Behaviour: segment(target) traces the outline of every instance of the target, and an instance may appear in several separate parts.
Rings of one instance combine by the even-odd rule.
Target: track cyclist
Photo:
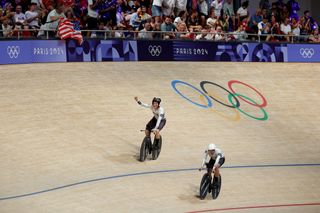
[[[152,111],[154,116],[152,118],[147,124],[146,126],[145,133],[146,137],[150,137],[150,133],[153,132],[154,132],[155,136],[155,140],[154,145],[156,148],[159,141],[161,134],[160,136],[160,131],[162,130],[166,123],[166,120],[164,111],[163,107],[160,106],[161,100],[160,98],[156,97],[155,96],[152,100],[152,105],[146,104],[141,102],[138,98],[139,97],[134,97],[135,101],[140,105],[146,108],[150,108]]]
[[[214,180],[213,182],[215,187],[217,185],[220,174],[219,168],[224,164],[225,160],[224,154],[223,154],[222,150],[216,147],[216,145],[211,143],[210,145],[209,143],[207,150],[205,150],[204,156],[201,167],[200,167],[199,171],[201,171],[203,169],[204,165],[206,165],[208,174],[210,178],[211,180],[212,178],[212,174],[214,171]]]

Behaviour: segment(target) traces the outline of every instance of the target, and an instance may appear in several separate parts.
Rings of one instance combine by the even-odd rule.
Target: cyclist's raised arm
[[[138,104],[144,107],[149,108],[152,106],[141,102],[138,98],[138,97],[133,98],[135,99]]]

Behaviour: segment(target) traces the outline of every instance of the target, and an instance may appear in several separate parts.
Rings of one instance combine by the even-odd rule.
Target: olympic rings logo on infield
[[[254,119],[263,121],[268,119],[268,114],[264,109],[267,105],[267,101],[263,95],[259,91],[253,87],[247,84],[237,80],[230,80],[228,83],[229,90],[222,86],[218,84],[208,81],[201,81],[200,84],[201,90],[193,85],[183,81],[179,80],[174,80],[170,83],[175,92],[188,101],[193,104],[199,107],[207,109],[214,108],[213,101],[214,101],[226,107],[230,108],[234,108],[238,111],[247,116]],[[209,93],[205,87],[208,83],[209,84],[220,88],[228,93],[228,100],[230,104],[225,103],[220,100],[216,97],[214,97]],[[252,99],[242,94],[238,94],[233,87],[234,84],[240,84],[254,91],[261,99],[262,103],[258,103]],[[180,92],[177,88],[177,83],[191,88],[200,94],[200,97],[202,97],[203,103],[199,103],[196,101],[192,100],[184,94]],[[256,117],[240,109],[240,100],[246,102],[246,103],[258,108],[263,112],[263,117]]]

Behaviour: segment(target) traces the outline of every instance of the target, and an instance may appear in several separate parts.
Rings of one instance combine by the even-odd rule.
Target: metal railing
[[[152,34],[152,39],[178,40],[196,40],[196,36],[200,34],[205,34],[202,32],[178,32],[148,31],[140,32],[142,31],[114,30],[81,30],[84,39],[94,38],[105,39],[151,39],[149,38],[141,38],[138,34]],[[309,35],[299,35],[269,34],[261,34],[263,35],[248,33],[226,32],[221,33],[215,32],[206,32],[205,35],[211,35],[212,39],[206,40],[209,41],[221,42],[238,41],[259,41],[257,42],[265,41],[269,37],[273,37],[282,38],[281,41],[276,42],[295,43],[303,43],[308,42]],[[21,29],[17,30],[12,30],[10,34],[13,34],[9,37],[0,36],[0,39],[3,40],[18,39],[16,40],[25,39],[60,39],[56,30],[30,29]],[[185,35],[189,34],[191,36],[188,38],[182,38],[178,36],[183,34]],[[213,39],[217,34],[223,37],[218,40]],[[32,36],[25,36],[24,32],[29,32]],[[0,35],[6,32],[8,32],[4,30],[0,30]],[[38,36],[38,32],[42,32],[40,36]],[[168,38],[166,36],[170,34],[172,36]],[[91,35],[88,38],[89,33]]]

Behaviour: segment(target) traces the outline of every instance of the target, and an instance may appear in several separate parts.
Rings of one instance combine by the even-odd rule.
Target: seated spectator
[[[259,30],[258,29],[258,23],[260,23],[261,22],[263,18],[262,14],[262,10],[259,8],[258,8],[255,15],[253,15],[250,19],[249,23],[250,33],[252,33],[257,34]]]
[[[260,35],[260,39],[264,41],[268,41],[270,38],[271,37],[266,35],[269,34],[270,34],[270,28],[267,18],[263,18],[261,22],[258,23],[258,35]]]
[[[298,41],[299,39],[300,34],[301,30],[301,26],[302,27],[300,23],[300,21],[295,18],[292,18],[291,24],[292,28],[291,26],[292,30],[292,34],[296,37],[293,37],[294,41]]]
[[[175,19],[174,22],[174,23],[176,27],[179,23],[183,22],[186,22],[187,20],[187,15],[188,15],[187,11],[180,11],[178,15]]]
[[[210,14],[208,20],[207,18],[207,23],[205,23],[211,27],[214,27],[215,28],[217,24],[218,20],[218,19],[215,14],[215,10],[210,10]]]
[[[149,39],[149,40],[153,39],[153,36],[152,32],[149,31],[152,31],[150,23],[146,22],[145,24],[144,22],[144,28],[141,30],[140,31],[138,34],[138,38],[143,39]]]
[[[234,40],[241,41],[246,41],[246,40],[248,36],[246,32],[245,27],[242,25],[240,25],[236,31],[234,31],[232,36]]]
[[[200,34],[197,34],[196,38],[194,39],[197,40],[210,40],[212,41],[214,36],[215,30],[210,30],[212,29],[208,26],[206,26],[206,27],[202,29]]]
[[[312,33],[309,37],[309,41],[313,43],[320,43],[320,39],[319,30],[318,28],[314,30],[313,31]]]
[[[221,26],[217,26],[216,29],[216,33],[214,37],[214,41],[224,41],[226,40],[225,35],[223,31]]]
[[[291,26],[289,22],[290,21],[289,18],[285,18],[283,23],[280,26],[281,33],[285,35],[292,35],[291,31],[292,32]],[[290,36],[286,36],[285,38],[289,43],[290,41]]]
[[[176,30],[176,29],[175,25],[172,22],[172,20],[170,16],[166,16],[164,21],[161,25],[161,31],[163,32],[167,32],[169,33],[165,33],[164,36],[165,39],[174,38],[175,38],[175,34],[172,32]]]
[[[2,27],[1,27],[3,31],[3,36],[4,38],[8,38],[12,37],[13,33],[13,26],[12,26],[9,24],[10,20],[8,19],[4,19],[2,22]]]
[[[268,40],[269,41],[278,42],[282,40],[282,37],[278,35],[282,34],[281,33],[280,26],[278,22],[277,21],[275,16],[271,16],[271,21],[270,25],[271,27],[270,32],[271,34]]]
[[[225,32],[228,32],[229,30],[229,17],[227,16],[225,15],[227,14],[221,13],[221,15],[218,19],[217,23],[215,23],[223,28],[221,29]]]
[[[39,19],[41,16],[41,14],[36,11],[37,7],[37,4],[35,3],[31,3],[29,10],[25,12],[26,21],[28,24],[30,29],[38,29],[40,28],[39,23]]]
[[[196,10],[193,10],[191,15],[188,17],[187,21],[187,25],[190,30],[190,31],[195,32],[199,32],[201,29],[202,28],[199,22],[198,13]]]
[[[134,30],[139,30],[140,26],[141,26],[149,20],[151,20],[152,17],[150,15],[146,13],[146,8],[147,7],[143,6],[137,10],[137,12],[132,15],[130,19],[130,26],[132,26]]]
[[[154,39],[159,39],[157,40],[162,39],[163,35],[162,37],[161,29],[161,25],[158,21],[158,23],[155,23],[153,30],[154,31],[153,36]]]
[[[179,39],[191,39],[191,35],[188,31],[188,29],[186,23],[182,22],[177,25],[177,29],[176,38]]]

